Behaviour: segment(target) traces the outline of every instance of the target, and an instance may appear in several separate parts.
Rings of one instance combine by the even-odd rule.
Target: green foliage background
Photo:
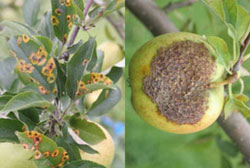
[[[130,59],[137,49],[153,37],[149,31],[141,24],[129,10],[126,10],[126,76],[127,80],[126,85],[126,168],[151,168],[155,167],[160,168],[248,168],[250,166],[245,163],[239,151],[219,126],[216,122],[210,127],[200,132],[186,135],[177,135],[164,132],[152,127],[137,116],[130,102],[131,92],[129,82],[128,70]],[[227,34],[226,26],[200,1],[191,6],[179,9],[168,13],[171,20],[175,23],[177,27],[183,31],[192,32],[203,35],[216,35],[224,39],[229,46],[230,53],[232,50],[232,41]],[[240,0],[237,2],[250,12],[250,0]],[[156,0],[156,2],[161,8],[171,2],[177,2],[177,0]],[[250,95],[249,77],[244,78],[245,84],[245,94]],[[250,71],[250,62],[249,60],[243,65]],[[234,86],[236,92],[239,88],[237,82]],[[250,51],[250,46],[247,52],[248,54]]]

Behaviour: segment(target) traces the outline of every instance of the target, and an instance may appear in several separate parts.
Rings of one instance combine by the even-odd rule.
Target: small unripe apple
[[[9,7],[5,8],[1,11],[1,17],[5,19],[6,20],[10,20],[14,21],[18,19],[19,18],[18,13],[18,12],[13,9]]]
[[[104,71],[111,67],[122,60],[124,57],[124,53],[119,45],[113,42],[108,41],[103,43],[97,48],[100,50],[104,52],[104,58],[102,67],[102,71]]]
[[[93,92],[86,95],[85,98],[85,103],[87,107],[87,108],[91,108],[91,107],[93,104],[98,98],[102,91],[102,89],[98,89],[100,90],[93,91]]]
[[[103,127],[101,125],[97,124],[103,131],[106,137],[106,139],[95,145],[91,145],[92,148],[99,152],[99,154],[90,154],[85,152],[81,150],[80,151],[81,156],[83,160],[88,160],[102,165],[107,167],[108,168],[110,167],[113,161],[115,152],[115,148],[113,140],[111,136],[107,130]]]
[[[28,151],[23,148],[22,145],[18,144],[8,143],[0,143],[0,167],[3,168],[36,168],[36,167],[31,159],[33,155],[31,151]]]
[[[150,124],[155,127],[168,132],[177,133],[189,133],[198,131],[206,128],[216,121],[222,110],[224,101],[224,87],[220,85],[211,87],[211,84],[223,80],[224,74],[224,67],[216,62],[216,56],[213,47],[207,43],[205,39],[201,36],[190,33],[181,33],[176,33],[161,35],[149,41],[140,48],[131,59],[129,71],[132,91],[132,103],[135,110],[139,115],[143,119]]]

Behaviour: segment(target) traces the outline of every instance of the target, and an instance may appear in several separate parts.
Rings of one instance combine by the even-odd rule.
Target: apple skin
[[[132,103],[135,110],[140,117],[148,123],[153,126],[164,131],[179,134],[185,134],[195,132],[202,130],[206,128],[216,121],[220,114],[222,110],[224,102],[224,86],[217,86],[216,88],[210,89],[209,93],[208,104],[208,108],[200,121],[195,124],[185,124],[179,125],[176,123],[168,121],[164,116],[159,113],[156,104],[152,102],[150,98],[144,93],[143,88],[143,79],[150,74],[150,69],[152,58],[157,54],[157,50],[161,47],[166,47],[170,46],[173,42],[180,41],[190,40],[196,42],[200,42],[204,43],[206,47],[209,51],[211,55],[214,55],[215,51],[201,36],[190,33],[174,33],[162,35],[155,38],[151,40],[142,46],[134,55],[131,60],[129,68],[129,73],[131,85],[132,95]],[[212,75],[211,82],[221,81],[224,74],[224,68],[222,65],[216,64],[216,70]]]
[[[80,151],[81,156],[83,160],[88,160],[94,162],[95,162],[108,168],[110,168],[111,165],[113,161],[115,152],[115,146],[112,138],[109,132],[103,127],[99,124],[96,123],[103,131],[106,136],[106,139],[95,145],[91,145],[92,148],[99,152],[99,154],[90,154],[85,152],[81,150]]]
[[[33,162],[29,159],[33,156],[32,152],[25,150],[20,144],[6,143],[0,143],[0,167],[3,168],[36,168],[36,167]]]
[[[85,98],[85,102],[86,106],[88,109],[91,108],[91,107],[93,104],[98,98],[102,91],[102,89],[98,89],[100,90],[93,91],[93,92],[86,95]]]
[[[102,67],[102,71],[104,71],[111,67],[122,60],[124,57],[124,53],[119,45],[115,43],[110,41],[107,41],[98,46],[98,49],[104,52],[104,58]]]

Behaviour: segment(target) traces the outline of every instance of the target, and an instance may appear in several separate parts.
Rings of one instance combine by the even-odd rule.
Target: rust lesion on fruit
[[[141,70],[141,71],[143,75],[144,76],[145,76],[149,75],[150,71],[150,68],[148,66],[144,65]]]
[[[216,67],[214,57],[210,55],[208,50],[203,43],[194,42],[189,40],[172,43],[169,47],[165,47],[159,48],[156,55],[151,62],[150,69],[143,67],[142,72],[144,74],[150,73],[143,79],[143,92],[155,103],[160,114],[165,117],[168,121],[175,123],[179,125],[186,124],[195,124],[199,122],[208,108],[208,87],[210,83],[212,75]]]

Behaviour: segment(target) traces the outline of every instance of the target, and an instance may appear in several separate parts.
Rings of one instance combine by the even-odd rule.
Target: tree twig
[[[173,32],[178,32],[178,30],[176,27],[168,17],[165,13],[165,12],[161,10],[158,6],[155,5],[153,1],[149,0],[126,0],[126,7],[143,23],[152,33],[152,34],[156,36],[159,35],[166,33]]]
[[[241,46],[240,51],[240,55],[238,60],[234,66],[232,70],[234,72],[236,72],[240,70],[240,67],[242,63],[243,57],[250,43],[250,32],[247,37]]]
[[[86,17],[90,8],[94,1],[95,0],[88,0],[84,9],[83,14],[84,12],[84,16],[83,25],[85,23],[86,19]],[[69,46],[72,46],[80,29],[80,26],[77,26],[74,30],[71,37],[70,41]]]
[[[80,28],[80,26],[77,26],[73,31],[71,36],[70,41],[68,45],[68,47],[71,47],[73,45],[76,38],[79,32]],[[95,0],[88,0],[85,7],[83,12],[85,17],[83,21],[83,27],[84,29],[84,25],[86,18],[86,17],[90,8],[94,1]],[[67,50],[66,52],[64,52],[62,56],[59,57],[59,59],[65,59],[63,60],[68,61],[69,57],[69,54]]]
[[[198,1],[196,0],[188,0],[184,1],[178,2],[173,3],[175,2],[171,2],[164,7],[163,9],[167,12],[169,12],[176,9],[192,5],[194,3]]]
[[[178,31],[177,29],[169,19],[166,20],[166,14],[162,15],[162,10],[159,8],[155,7],[155,5],[151,4],[147,1],[143,0],[126,0],[126,4],[127,6],[131,11],[131,12],[135,14],[139,20],[143,22],[148,29],[155,35],[157,35],[165,33],[170,33]],[[246,160],[250,163],[250,126],[247,120],[239,113],[235,113],[230,116],[227,120],[224,120],[223,113],[222,113],[218,120],[219,125],[222,127],[227,134],[236,144],[239,148],[239,149],[244,156]],[[167,25],[162,26],[161,24],[163,20],[168,23]],[[241,47],[241,55],[244,55],[245,49]],[[151,15],[151,13],[154,13],[153,17],[148,15]],[[152,29],[151,25],[156,25]],[[243,43],[245,44],[249,43],[248,41],[247,43]]]
[[[119,25],[116,23],[114,21],[111,17],[112,16],[106,16],[106,19],[110,22],[111,26],[112,24],[113,26],[119,35],[122,40],[124,40],[125,39],[124,34],[121,30]]]
[[[79,26],[75,27],[75,28],[72,33],[70,41],[68,45],[68,47],[71,47],[73,44],[80,29],[80,27]]]
[[[248,163],[250,163],[250,126],[247,120],[239,113],[232,113],[232,115],[225,120],[224,121],[224,116],[222,112],[222,114],[217,121],[218,121],[219,124],[224,130],[227,134],[237,145],[239,149]]]

